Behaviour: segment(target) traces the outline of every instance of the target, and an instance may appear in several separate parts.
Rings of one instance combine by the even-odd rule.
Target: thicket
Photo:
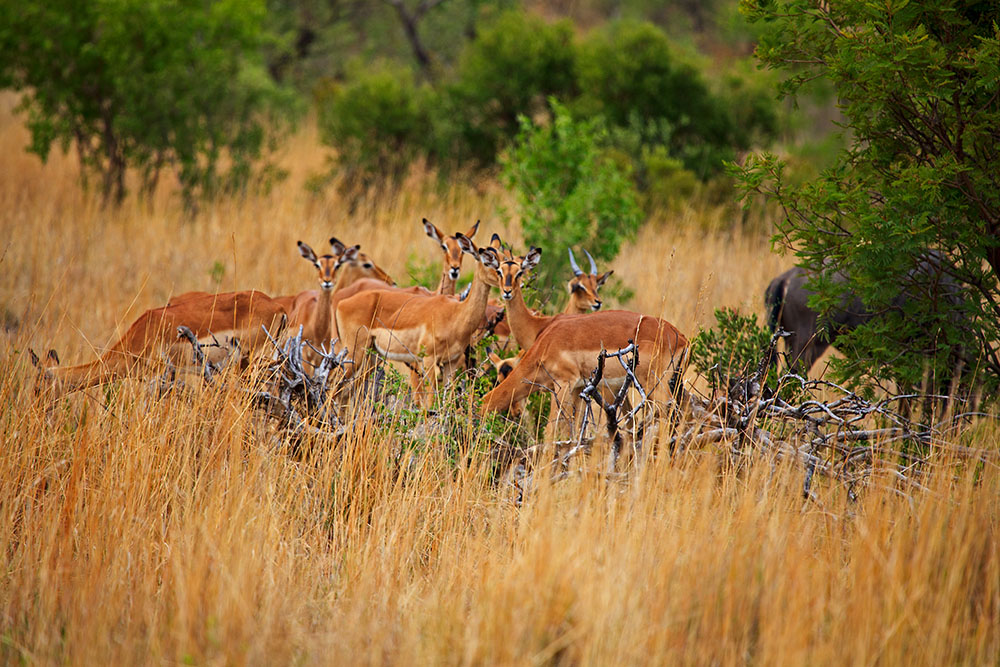
[[[833,84],[850,133],[850,144],[832,166],[808,182],[798,183],[788,177],[785,161],[770,153],[751,157],[738,173],[747,195],[762,194],[777,202],[784,212],[774,242],[795,254],[798,262],[812,273],[813,306],[823,313],[840,306],[846,292],[859,296],[871,317],[867,323],[838,337],[837,345],[846,355],[833,361],[834,372],[842,379],[866,388],[889,381],[944,392],[955,377],[970,387],[974,379],[985,384],[988,398],[1000,384],[1000,282],[1000,171],[1000,8],[993,2],[889,3],[873,4],[857,0],[819,5],[801,0],[742,3],[749,17],[766,25],[757,53],[762,62],[787,74],[781,90],[792,96],[820,76]]]
[[[721,174],[724,163],[755,144],[768,142],[778,131],[778,111],[771,92],[754,81],[755,73],[737,68],[719,77],[709,77],[653,23],[619,20],[576,39],[568,21],[549,22],[513,9],[496,16],[467,43],[453,70],[434,83],[419,84],[403,73],[397,77],[397,87],[372,84],[386,75],[380,71],[362,71],[330,89],[331,108],[339,114],[362,120],[347,131],[333,112],[322,114],[325,140],[338,151],[337,169],[374,175],[397,173],[419,155],[445,170],[492,168],[519,134],[519,115],[540,122],[553,116],[550,98],[562,102],[577,120],[602,119],[592,124],[604,147],[618,152],[642,192],[651,189],[662,176],[695,183]],[[422,126],[423,132],[406,137],[405,148],[394,152],[395,165],[382,161],[383,144],[366,140],[372,137],[394,137],[402,113],[408,115],[407,126]],[[407,91],[408,106],[398,106],[399,88]]]
[[[502,167],[501,180],[515,194],[525,243],[547,249],[534,273],[537,287],[550,291],[566,277],[565,258],[562,253],[550,250],[571,247],[585,247],[598,260],[611,260],[616,256],[623,241],[633,236],[638,229],[642,218],[628,170],[604,153],[601,146],[607,132],[598,120],[575,120],[566,108],[553,99],[549,101],[555,115],[551,123],[538,125],[525,116],[520,117],[520,132],[513,146],[501,160]]]

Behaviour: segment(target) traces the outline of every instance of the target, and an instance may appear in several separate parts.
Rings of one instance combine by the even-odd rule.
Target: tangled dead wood
[[[298,334],[286,340],[283,346],[264,329],[275,350],[274,361],[263,371],[264,387],[249,390],[252,404],[261,410],[292,442],[298,442],[306,435],[335,443],[347,430],[334,411],[330,395],[334,371],[344,365],[347,351],[343,350],[338,354],[318,349],[303,339],[303,329],[300,325]],[[238,359],[238,340],[226,345],[213,338],[213,343],[201,343],[189,328],[182,326],[178,328],[178,337],[191,343],[193,363],[207,384],[216,385],[222,370],[234,359]],[[157,382],[160,395],[183,387],[172,364],[168,364],[167,369]],[[309,345],[321,360],[311,374],[306,372],[303,357],[303,345]],[[205,351],[205,347],[228,348],[228,353],[221,362],[213,361]]]
[[[982,413],[962,412],[930,426],[911,421],[898,409],[903,401],[923,395],[902,394],[871,401],[835,383],[824,380],[808,380],[791,372],[778,378],[777,387],[768,387],[765,379],[779,339],[786,333],[780,330],[773,335],[765,353],[748,374],[729,378],[726,395],[706,397],[682,387],[670,408],[679,419],[670,419],[671,433],[665,442],[673,453],[714,445],[736,465],[764,455],[774,460],[789,458],[804,467],[803,495],[815,499],[813,483],[817,473],[845,485],[849,497],[854,498],[858,487],[875,478],[892,480],[898,492],[920,487],[930,459],[942,453],[982,461],[998,459],[998,452],[966,448],[953,443],[957,430],[972,417],[990,417]],[[636,418],[649,399],[634,372],[639,362],[637,351],[631,341],[625,348],[612,352],[602,349],[590,379],[580,395],[586,405],[578,439],[556,445],[573,444],[569,451],[551,462],[564,472],[570,456],[589,450],[593,440],[585,435],[593,421],[594,403],[605,414],[607,434],[612,443],[615,463],[622,446],[622,427]],[[625,371],[626,380],[610,401],[599,390],[608,358],[616,359]],[[635,406],[623,413],[627,394],[633,390],[640,397]],[[644,428],[641,424],[633,429],[639,451]],[[514,482],[520,495],[528,485],[524,479]],[[530,478],[530,465],[522,473]]]

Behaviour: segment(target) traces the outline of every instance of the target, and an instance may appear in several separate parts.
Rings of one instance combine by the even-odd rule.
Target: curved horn
[[[576,262],[571,248],[568,248],[568,252],[571,265],[573,271],[575,276],[579,276],[583,274],[582,270],[579,267]]]
[[[590,262],[591,274],[597,275],[597,268],[594,259],[586,249],[584,249],[584,252],[587,256]]]

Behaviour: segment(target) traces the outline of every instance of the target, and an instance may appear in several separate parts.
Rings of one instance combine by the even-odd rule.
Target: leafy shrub
[[[727,388],[729,378],[745,376],[755,370],[767,352],[772,333],[758,323],[756,315],[744,315],[732,308],[715,309],[716,326],[707,330],[701,328],[691,342],[691,362],[697,371],[706,377],[713,388]],[[766,383],[773,387],[777,380],[777,367],[772,363],[766,378]]]
[[[499,15],[492,24],[480,30],[476,39],[468,44],[461,57],[454,82],[445,93],[447,110],[441,115],[443,141],[450,149],[449,155],[462,162],[475,161],[480,167],[495,164],[497,154],[503,144],[513,138],[519,130],[518,116],[525,115],[532,117],[544,108],[548,96],[565,97],[570,95],[574,87],[574,50],[572,25],[567,21],[550,23],[520,11],[508,11]]]
[[[578,85],[582,95],[574,107],[581,115],[603,114],[612,125],[631,128],[640,134],[645,143],[662,143],[669,147],[671,155],[682,160],[685,166],[703,178],[721,170],[725,160],[732,159],[738,138],[734,120],[723,99],[713,94],[696,68],[680,59],[672,48],[666,34],[649,22],[621,21],[589,35],[578,48]]]
[[[280,129],[297,106],[291,91],[277,86],[264,69],[262,51],[272,38],[265,28],[267,14],[264,0],[201,2],[191,0],[152,2],[144,0],[111,0],[104,2],[55,1],[0,4],[0,84],[23,91],[21,108],[27,112],[32,138],[29,149],[45,159],[55,141],[65,150],[74,142],[85,174],[99,175],[105,202],[120,202],[126,194],[125,175],[130,168],[137,170],[145,193],[153,190],[163,169],[175,170],[188,205],[197,197],[239,191],[255,183],[267,184],[279,171],[258,168],[266,153],[273,148]]]
[[[346,184],[366,186],[379,179],[397,180],[415,158],[424,151],[431,131],[430,106],[433,102],[434,91],[415,83],[412,71],[379,65],[373,69],[361,70],[346,85],[332,86],[318,92],[319,122],[321,141],[337,149],[335,168],[346,171]]]
[[[513,146],[502,158],[502,182],[515,193],[525,241],[544,250],[541,261],[536,271],[539,287],[549,289],[560,282],[565,272],[564,250],[569,246],[586,247],[598,260],[610,260],[616,256],[623,241],[635,234],[642,219],[631,174],[603,153],[601,146],[607,134],[599,120],[575,121],[564,107],[551,99],[554,116],[550,124],[536,125],[526,117],[520,117],[521,129]]]

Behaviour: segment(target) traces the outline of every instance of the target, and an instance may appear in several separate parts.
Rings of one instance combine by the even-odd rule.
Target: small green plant
[[[216,285],[221,284],[226,270],[225,265],[222,261],[216,260],[211,267],[209,271],[209,275],[212,281]]]
[[[502,159],[502,181],[514,192],[519,210],[525,242],[543,248],[542,258],[535,272],[540,289],[549,290],[560,283],[566,270],[565,251],[567,247],[586,247],[597,260],[611,260],[616,256],[622,243],[636,234],[642,218],[632,178],[626,167],[608,157],[601,147],[608,133],[600,120],[575,121],[564,106],[550,98],[554,116],[550,123],[537,125],[524,115],[520,119],[521,130],[514,145]],[[566,296],[560,290],[556,299],[562,299]]]
[[[756,315],[744,315],[732,308],[715,309],[716,326],[710,329],[700,329],[691,344],[691,361],[697,371],[706,377],[713,389],[725,388],[730,378],[746,375],[753,372],[767,353],[771,335],[769,331],[758,323]],[[777,366],[772,363],[769,367],[765,382],[773,388],[777,383]]]

